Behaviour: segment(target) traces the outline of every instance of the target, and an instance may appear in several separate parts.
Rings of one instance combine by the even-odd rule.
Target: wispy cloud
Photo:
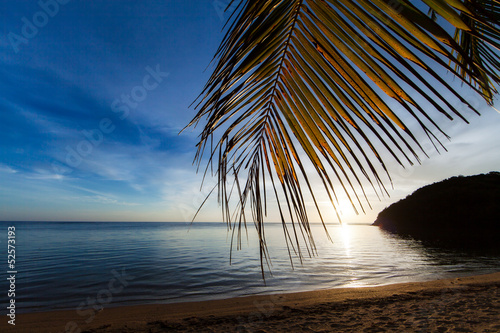
[[[83,196],[69,197],[66,199],[80,202],[93,203],[106,205],[125,206],[139,206],[142,204],[136,203],[126,202],[120,201],[116,199],[105,196],[97,195],[93,196]]]
[[[6,165],[0,164],[0,172],[10,174],[15,173],[19,172],[15,170],[14,169]]]

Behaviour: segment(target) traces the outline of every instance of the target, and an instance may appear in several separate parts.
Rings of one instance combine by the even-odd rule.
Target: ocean
[[[264,281],[261,275],[258,244],[253,226],[248,227],[248,240],[244,234],[241,251],[233,250],[231,264],[230,259],[231,238],[224,223],[200,223],[62,222],[1,222],[0,227],[0,246],[4,248],[5,264],[1,270],[8,279],[7,253],[8,226],[15,226],[15,300],[17,313],[70,309],[80,310],[93,306],[107,307],[220,299],[240,296],[315,290],[329,288],[374,286],[405,282],[422,281],[496,272],[500,270],[500,254],[474,253],[428,247],[413,239],[403,239],[385,232],[376,227],[361,225],[343,227],[336,225],[328,226],[333,242],[328,241],[321,225],[312,225],[318,254],[309,258],[305,249],[303,262],[294,256],[292,268],[280,224],[266,224],[266,232],[271,262]],[[2,304],[7,304],[8,280],[3,277],[2,298]]]

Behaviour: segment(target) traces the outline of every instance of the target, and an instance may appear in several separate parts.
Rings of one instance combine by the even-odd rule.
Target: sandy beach
[[[76,332],[86,333],[111,332],[289,332],[500,332],[500,273],[424,282],[406,283],[376,287],[344,288],[284,294],[253,296],[213,301],[105,308],[95,313],[88,311],[79,313],[75,310],[22,314],[16,316],[15,327],[7,323],[7,315],[0,324],[0,332]]]

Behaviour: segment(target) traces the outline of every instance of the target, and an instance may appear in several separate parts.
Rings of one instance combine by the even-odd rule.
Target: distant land
[[[500,172],[489,172],[491,173],[472,176],[457,176],[420,188],[407,197],[389,206],[379,213],[374,225],[393,233],[439,244],[463,247],[483,247],[500,249]]]

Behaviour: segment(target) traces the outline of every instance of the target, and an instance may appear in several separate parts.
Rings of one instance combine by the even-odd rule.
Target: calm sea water
[[[280,225],[268,225],[266,230],[272,261],[272,276],[267,273],[265,285],[261,277],[258,248],[253,229],[249,228],[248,244],[245,237],[241,251],[233,252],[232,264],[229,263],[230,238],[225,225],[217,223],[195,223],[191,226],[185,223],[92,223],[14,222],[0,224],[0,244],[6,259],[7,227],[13,224],[16,228],[16,304],[18,313],[64,309],[74,309],[98,297],[105,306],[114,306],[218,299],[248,295],[302,291],[328,288],[372,286],[494,272],[500,270],[500,255],[472,254],[426,247],[414,240],[401,239],[370,226],[329,226],[333,243],[327,240],[321,226],[312,226],[319,256],[305,258],[302,266],[296,258],[292,271]],[[3,290],[9,290],[7,279],[2,279]],[[5,267],[0,270],[5,274],[8,269],[5,259]],[[126,280],[122,284],[117,275]]]

